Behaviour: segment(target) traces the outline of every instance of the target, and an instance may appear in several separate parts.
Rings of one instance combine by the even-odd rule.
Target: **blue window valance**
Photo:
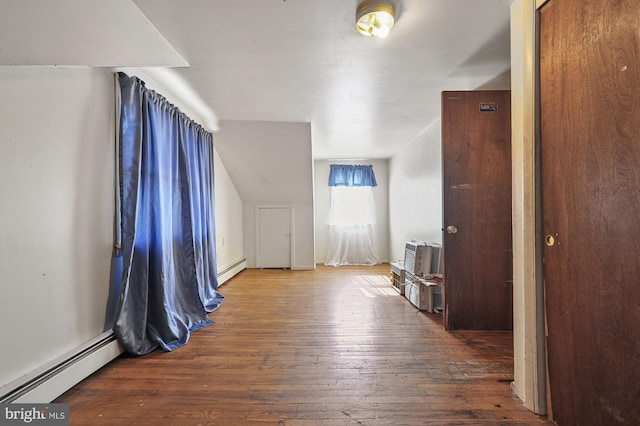
[[[368,186],[375,187],[377,184],[373,170],[372,165],[349,165],[331,164],[330,169],[328,185],[331,186]]]

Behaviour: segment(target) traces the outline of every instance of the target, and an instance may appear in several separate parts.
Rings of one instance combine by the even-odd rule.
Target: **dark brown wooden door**
[[[513,321],[512,306],[511,169],[511,144],[510,91],[459,91],[461,92],[442,92],[443,207],[444,232],[443,237],[444,263],[444,325],[446,329],[511,329]]]
[[[543,232],[545,236],[544,267],[547,330],[548,373],[550,384],[551,415],[559,425],[640,425],[640,0],[552,0],[540,10],[541,158]]]

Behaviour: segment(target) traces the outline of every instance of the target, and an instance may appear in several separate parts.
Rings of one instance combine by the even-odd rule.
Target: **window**
[[[373,187],[377,185],[371,166],[359,166],[331,165],[329,184],[331,188],[331,202],[329,222],[329,241],[325,264],[333,266],[350,265],[371,265],[379,263],[375,224],[375,208],[373,194]]]

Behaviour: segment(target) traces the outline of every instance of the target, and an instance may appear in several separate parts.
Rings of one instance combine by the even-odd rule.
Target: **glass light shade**
[[[376,4],[373,2],[362,2],[358,8],[356,16],[356,28],[361,34],[383,38],[387,36],[391,28],[394,24],[394,20],[395,12],[392,6],[384,4]]]

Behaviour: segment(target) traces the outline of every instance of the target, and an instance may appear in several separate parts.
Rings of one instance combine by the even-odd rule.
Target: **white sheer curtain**
[[[330,187],[331,201],[329,223],[329,240],[326,260],[325,264],[333,266],[348,265],[373,265],[379,263],[378,250],[375,229],[375,209],[373,197],[373,188],[369,186],[334,186]]]

